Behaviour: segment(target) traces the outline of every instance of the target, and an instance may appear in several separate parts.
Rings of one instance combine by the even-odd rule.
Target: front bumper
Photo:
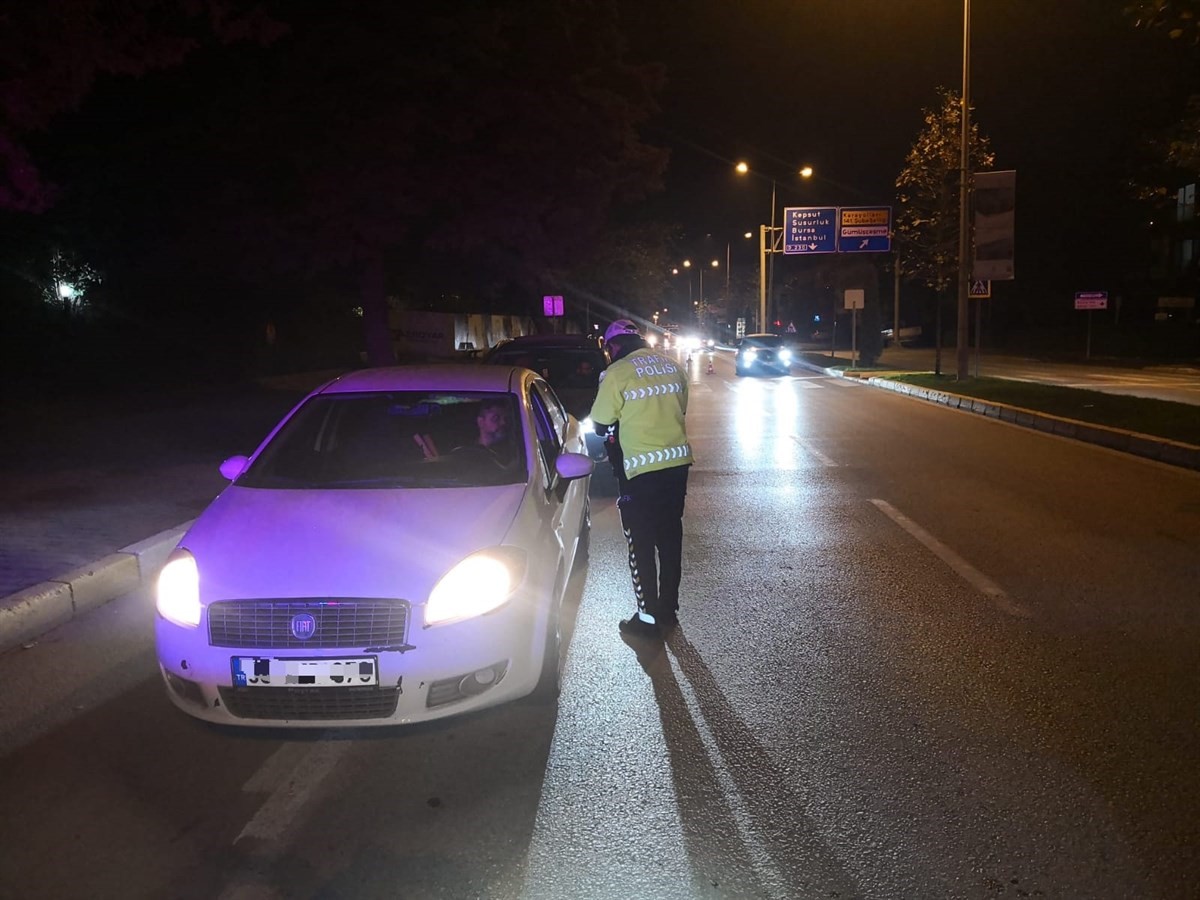
[[[402,648],[339,647],[304,650],[209,646],[207,609],[199,628],[185,629],[157,616],[156,637],[160,668],[171,702],[188,714],[213,723],[259,727],[317,728],[397,725],[437,719],[510,701],[531,693],[539,680],[548,619],[546,609],[516,597],[499,610],[471,620],[430,628],[413,625]],[[267,659],[323,659],[374,658],[379,684],[368,686],[234,686],[232,657],[259,657]]]
[[[791,368],[791,363],[782,361],[776,358],[764,359],[760,357],[751,362],[741,361],[736,364],[739,370],[747,374],[790,374]]]

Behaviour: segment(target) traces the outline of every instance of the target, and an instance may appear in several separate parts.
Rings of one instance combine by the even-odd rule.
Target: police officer
[[[684,423],[688,397],[686,370],[675,360],[648,347],[634,322],[623,318],[612,323],[604,334],[613,361],[604,374],[590,415],[600,435],[619,435],[619,507],[623,528],[629,547],[629,561],[637,606],[635,613],[618,625],[623,635],[656,639],[676,624],[681,576],[682,526],[688,471],[693,458]]]

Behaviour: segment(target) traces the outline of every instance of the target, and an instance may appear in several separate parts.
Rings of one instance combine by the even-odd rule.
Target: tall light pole
[[[700,299],[692,299],[691,280],[691,275],[688,276],[688,301],[693,311],[700,310],[702,311],[704,307],[704,266],[698,264],[695,271],[700,272]],[[670,271],[672,275],[678,275],[680,268],[691,270],[691,259],[686,259]],[[715,259],[708,264],[714,269],[721,269],[721,260]]]
[[[703,278],[704,266],[698,267],[699,277],[699,299],[697,305],[698,312],[697,317],[700,325],[703,325],[703,319],[706,313],[706,307],[704,302],[703,287]],[[720,262],[716,259],[712,259],[709,265],[714,269],[719,268]]]
[[[694,305],[692,286],[692,283],[689,275],[687,281],[689,292],[689,307]],[[692,264],[690,259],[684,259],[680,265],[683,269],[690,270]],[[678,275],[680,272],[680,267],[676,267],[672,269],[672,275]]]
[[[969,146],[970,140],[970,105],[969,94],[970,56],[970,0],[964,0],[963,15],[963,33],[960,162],[958,290],[956,344],[956,360],[957,378],[961,380],[968,377],[969,368],[968,325],[970,249],[969,196],[970,168]]]
[[[768,318],[768,297],[773,308],[774,290],[773,267],[775,254],[783,251],[777,238],[781,236],[782,226],[776,226],[777,180],[771,176],[772,187],[770,225],[760,225],[760,280],[759,331],[766,331]],[[813,174],[812,166],[804,166],[796,174],[805,179],[811,178]],[[746,174],[751,171],[749,165],[744,161],[736,164],[735,169],[739,174]]]
[[[775,255],[777,251],[775,218],[777,182],[772,177],[771,217],[770,232],[770,247],[764,297],[760,302],[761,306],[760,315],[760,332],[768,331],[767,323],[770,310],[774,304],[774,282],[773,271]]]
[[[726,264],[726,303],[730,302],[731,288],[731,241],[727,241]],[[743,239],[751,239],[753,236],[753,232],[747,231],[742,234]]]
[[[699,289],[698,299],[693,299],[692,283],[689,275],[688,279],[689,297],[689,303],[698,320],[704,309],[703,280],[704,266],[697,266]],[[690,259],[684,259],[679,266],[672,269],[672,275],[678,275],[681,269],[689,270],[693,267]],[[720,267],[720,261],[714,258],[710,261],[709,266],[715,269]]]

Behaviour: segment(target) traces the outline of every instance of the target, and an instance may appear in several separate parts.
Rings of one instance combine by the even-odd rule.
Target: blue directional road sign
[[[794,254],[837,253],[836,225],[837,221],[837,207],[814,207],[812,208],[785,208],[784,215],[783,254]]]
[[[837,251],[842,253],[857,252],[888,252],[891,248],[891,207],[884,206],[874,207],[843,207],[839,209],[837,236]]]

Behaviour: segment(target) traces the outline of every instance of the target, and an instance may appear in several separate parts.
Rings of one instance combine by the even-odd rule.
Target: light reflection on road
[[[799,424],[799,398],[795,383],[789,378],[775,380],[745,379],[737,382],[737,396],[734,418],[737,462],[747,468],[757,468],[767,461],[762,458],[765,452],[770,456],[769,464],[779,471],[794,471],[800,467],[800,459],[794,437]]]

